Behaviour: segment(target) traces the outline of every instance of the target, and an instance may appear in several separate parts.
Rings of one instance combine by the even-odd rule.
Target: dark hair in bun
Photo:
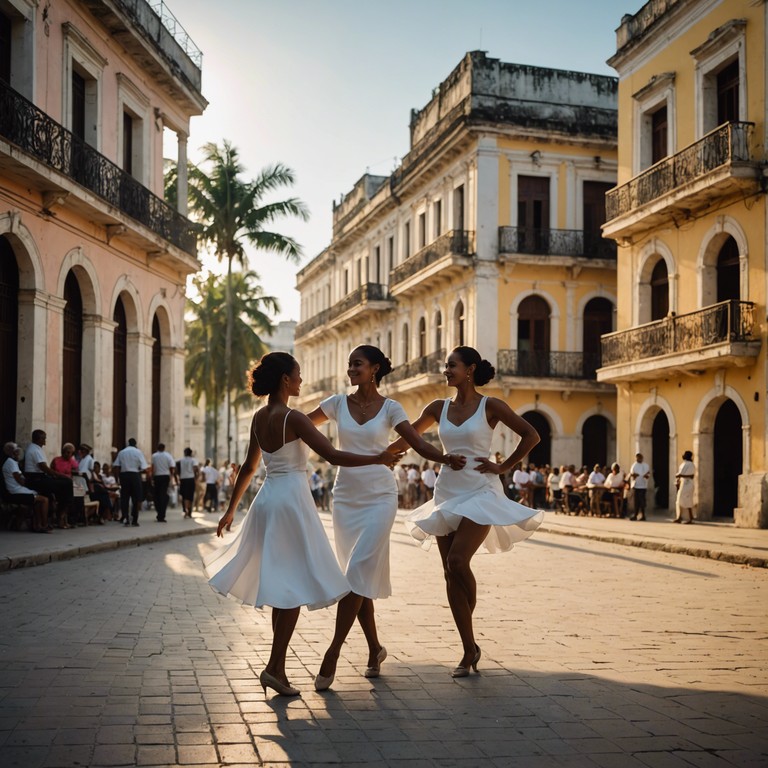
[[[495,368],[488,360],[481,358],[479,352],[472,347],[464,346],[457,346],[451,352],[458,355],[462,362],[467,366],[474,364],[476,367],[474,373],[474,383],[478,386],[482,386],[486,384],[495,377]]]
[[[379,368],[375,375],[376,383],[379,384],[382,378],[393,370],[391,362],[380,349],[372,345],[360,345],[354,349],[359,350],[367,361],[373,365],[379,364]]]
[[[251,372],[250,377],[251,390],[255,396],[262,397],[274,393],[278,390],[283,375],[290,375],[297,365],[297,361],[290,354],[282,352],[275,352],[264,355]]]

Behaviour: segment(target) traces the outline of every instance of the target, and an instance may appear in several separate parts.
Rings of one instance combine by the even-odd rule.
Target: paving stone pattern
[[[445,599],[437,550],[421,551],[397,525],[393,534],[393,598],[376,603],[381,638],[390,652],[378,681],[362,677],[367,655],[361,632],[355,627],[341,659],[332,691],[316,694],[311,683],[333,628],[333,611],[302,612],[289,659],[289,678],[304,694],[295,700],[263,694],[257,679],[270,651],[270,615],[213,594],[202,575],[199,556],[214,542],[198,536],[104,553],[0,574],[0,760],[2,768],[70,768],[74,766],[249,766],[256,765],[412,767],[443,766],[658,768],[768,765],[768,724],[766,570],[542,533],[505,555],[478,556],[475,561],[480,588],[476,617],[481,674],[453,681],[448,674],[462,654]]]

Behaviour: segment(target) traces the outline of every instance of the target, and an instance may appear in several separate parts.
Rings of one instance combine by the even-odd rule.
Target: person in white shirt
[[[437,479],[437,475],[433,467],[429,463],[425,462],[422,469],[421,476],[421,480],[425,489],[426,497],[427,501],[432,499],[434,494],[434,487]]]
[[[568,514],[577,509],[579,500],[578,495],[573,493],[574,487],[576,483],[576,478],[574,473],[575,469],[574,465],[567,466],[563,465],[559,484],[562,496],[564,511]]]
[[[3,494],[3,499],[20,506],[29,507],[32,511],[32,531],[42,533],[50,533],[51,531],[48,525],[48,498],[27,487],[16,459],[20,452],[19,446],[12,442],[7,442],[4,446],[4,451],[2,467],[2,476],[5,490]]]
[[[644,462],[642,453],[636,453],[636,459],[630,469],[630,480],[633,498],[634,514],[630,519],[637,520],[645,520],[646,501],[648,482],[650,475],[650,468],[648,464]]]
[[[120,451],[114,461],[113,466],[120,484],[121,506],[121,522],[125,525],[139,526],[138,518],[143,498],[143,493],[141,473],[149,467],[143,453],[136,446],[136,438],[129,438],[127,446]],[[132,503],[131,515],[129,520],[129,509]]]
[[[512,480],[514,487],[518,494],[520,503],[526,506],[531,506],[530,493],[530,489],[531,478],[530,473],[526,471],[522,465],[518,465],[518,468],[514,470]]]
[[[407,471],[407,500],[408,508],[411,509],[418,505],[419,492],[420,473],[416,465],[410,465]]]
[[[174,458],[166,449],[164,443],[159,443],[156,452],[151,456],[153,497],[156,514],[156,521],[166,523],[166,513],[168,502],[168,490],[171,480],[175,478],[176,467]]]
[[[586,486],[589,490],[590,502],[590,507],[592,514],[598,516],[601,514],[600,505],[604,491],[605,476],[602,472],[599,464],[596,464],[588,477]]]
[[[218,493],[219,471],[214,467],[208,458],[202,471],[206,482],[206,490],[203,505],[204,510],[210,512],[218,512]]]
[[[616,517],[623,517],[623,499],[624,477],[620,470],[620,465],[614,462],[611,467],[611,471],[604,482],[604,486],[609,489],[612,496],[613,506],[613,512]]]
[[[179,481],[179,492],[182,499],[182,507],[185,518],[191,518],[192,514],[192,508],[195,492],[195,486],[196,480],[199,474],[199,465],[196,459],[193,457],[191,448],[188,447],[184,449],[184,456],[179,461],[177,466]]]
[[[49,465],[43,448],[48,440],[45,430],[35,429],[31,436],[32,441],[26,448],[24,456],[23,472],[26,486],[47,498],[54,497],[58,506],[56,513],[58,517],[58,525],[62,528],[70,528],[67,520],[69,508],[73,501],[73,487],[71,478],[52,469]]]

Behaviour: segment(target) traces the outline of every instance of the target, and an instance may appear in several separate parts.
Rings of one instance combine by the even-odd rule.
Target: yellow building
[[[382,347],[396,368],[383,382],[384,392],[400,401],[413,419],[430,400],[450,395],[441,373],[447,351],[459,344],[473,345],[496,366],[497,376],[484,391],[502,398],[537,427],[544,438],[530,458],[537,463],[605,463],[615,456],[615,389],[596,380],[601,334],[615,328],[616,280],[615,243],[601,239],[605,193],[616,183],[616,78],[505,63],[474,51],[467,54],[422,110],[411,113],[411,149],[390,177],[365,175],[334,208],[332,244],[298,273],[297,286],[301,294],[301,321],[296,330],[296,350],[305,381],[300,407],[312,409],[324,395],[345,390],[347,354],[360,342]],[[507,455],[513,447],[511,433],[500,430],[494,448]]]
[[[733,520],[740,526],[765,527],[768,522],[766,506],[766,207],[765,202],[766,4],[743,0],[652,0],[635,15],[625,15],[617,32],[617,51],[609,62],[619,73],[619,185],[607,194],[605,235],[618,241],[618,331],[603,338],[603,365],[597,379],[617,384],[618,454],[626,464],[639,449],[653,467],[656,507],[674,507],[674,476],[684,450],[694,451],[698,517]]]

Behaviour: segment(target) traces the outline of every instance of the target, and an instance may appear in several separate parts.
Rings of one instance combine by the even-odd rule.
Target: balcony
[[[430,291],[434,288],[434,278],[442,278],[449,279],[473,265],[474,241],[474,232],[465,230],[453,230],[443,234],[436,240],[394,268],[390,274],[390,292],[394,297],[419,290],[425,280],[429,278]]]
[[[330,316],[330,309],[325,309],[297,325],[294,332],[294,338],[297,340],[308,335],[313,331],[326,325]]]
[[[596,380],[596,371],[600,366],[600,353],[594,353],[533,350],[529,351],[498,349],[496,374],[503,376],[568,379]]]
[[[754,364],[762,342],[755,336],[754,303],[732,300],[718,303],[694,312],[666,318],[623,331],[607,334],[602,337],[602,367],[597,373],[598,381],[613,382],[654,379],[679,373],[696,376],[711,368],[744,367]]]
[[[505,259],[510,256],[515,256],[516,261],[530,261],[536,264],[546,263],[556,265],[570,265],[574,259],[586,259],[592,261],[616,261],[616,241],[604,239],[601,235],[581,230],[548,229],[502,226],[499,230],[499,250],[500,258]],[[519,255],[536,257],[543,256],[548,258],[518,259]]]
[[[302,395],[317,395],[317,393],[323,393],[323,395],[334,393],[336,380],[334,376],[329,376],[302,386]]]
[[[191,258],[178,257],[191,272],[198,269],[195,225],[123,170],[55,121],[0,79],[0,174],[41,192],[45,200],[46,193],[103,226],[119,228],[120,236],[165,259],[174,257],[167,249],[168,243]],[[3,147],[3,139],[13,145]],[[124,216],[130,217],[135,223],[127,221]]]
[[[602,227],[604,236],[620,240],[673,222],[677,224],[714,203],[756,192],[760,190],[760,164],[752,159],[750,150],[754,123],[731,122],[723,124],[677,154],[663,159],[626,183],[609,191],[606,196],[607,223]]]
[[[426,384],[433,384],[442,382],[442,378],[446,356],[446,349],[440,349],[432,353],[416,358],[394,368],[383,381],[390,389],[393,384],[396,391],[402,391]]]

